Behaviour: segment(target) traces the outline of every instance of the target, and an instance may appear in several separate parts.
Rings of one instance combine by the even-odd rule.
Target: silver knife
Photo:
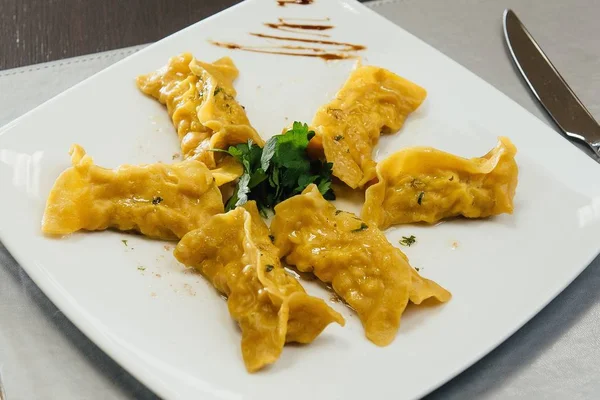
[[[504,11],[503,19],[504,33],[507,44],[513,59],[520,72],[534,94],[562,131],[570,138],[574,138],[587,144],[594,152],[600,158],[600,126],[594,118],[578,98],[525,27],[512,10],[508,9]]]

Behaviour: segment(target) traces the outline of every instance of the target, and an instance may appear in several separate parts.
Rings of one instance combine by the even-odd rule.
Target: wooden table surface
[[[152,42],[222,10],[241,0],[0,0],[0,69],[5,69],[135,45]]]
[[[239,0],[0,0],[0,70],[141,44],[155,41],[241,1]]]

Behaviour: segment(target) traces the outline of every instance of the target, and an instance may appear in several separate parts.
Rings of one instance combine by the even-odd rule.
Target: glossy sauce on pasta
[[[295,196],[277,205],[271,227],[275,242],[286,262],[303,272],[311,272],[322,281],[331,284],[333,289],[346,303],[356,311],[364,327],[367,338],[377,345],[384,346],[392,342],[400,325],[401,316],[409,300],[418,305],[424,300],[432,297],[441,302],[450,300],[450,293],[434,282],[421,277],[409,264],[405,255],[389,243],[383,233],[374,226],[370,226],[353,214],[338,210],[323,198],[315,185],[311,185],[300,195]]]
[[[78,145],[74,145],[71,149],[72,166],[63,172],[57,179],[48,197],[42,223],[42,231],[47,234],[64,235],[80,230],[101,230],[112,228],[127,231],[134,230],[152,238],[174,240],[199,227],[210,217],[223,211],[224,206],[221,195],[212,175],[203,163],[195,160],[188,160],[171,165],[161,163],[144,165],[123,165],[114,169],[107,169],[94,165],[91,157]]]
[[[421,87],[382,68],[371,66],[361,66],[352,72],[350,76],[333,100],[318,110],[311,125],[316,134],[311,143],[311,153],[318,155],[323,154],[327,161],[333,163],[333,174],[352,188],[361,188],[375,177],[375,162],[372,158],[372,152],[382,133],[394,133],[402,127],[407,116],[419,107],[426,96],[426,91]]]
[[[285,342],[311,343],[332,321],[344,325],[344,318],[332,309],[322,300],[307,294],[297,280],[285,272],[280,262],[277,248],[272,244],[267,227],[261,218],[254,202],[249,202],[245,206],[214,217],[201,228],[184,236],[173,254],[182,263],[199,271],[222,293],[228,298],[228,308],[233,319],[237,321],[242,331],[241,345],[243,358],[248,372],[254,372],[278,360]]]
[[[466,159],[431,148],[417,147],[404,149],[391,155],[377,166],[377,183],[367,189],[361,217],[383,229],[395,224],[418,222],[435,223],[444,218],[459,216],[470,218],[481,218],[504,213],[512,213],[514,197],[518,180],[518,168],[515,160],[516,148],[508,138],[502,137],[497,146],[481,158]]]

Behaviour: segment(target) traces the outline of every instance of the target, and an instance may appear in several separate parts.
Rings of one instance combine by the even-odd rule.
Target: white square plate
[[[87,336],[160,396],[171,398],[231,399],[386,398],[402,399],[420,397],[456,375],[499,344],[534,315],[574,279],[600,251],[600,167],[511,100],[445,56],[353,0],[316,0],[313,5],[280,7],[275,0],[250,0],[171,36],[118,63],[51,100],[0,130],[0,239],[42,290]],[[365,338],[358,318],[340,304],[331,304],[347,317],[347,327],[331,326],[309,346],[286,346],[279,362],[257,374],[247,374],[240,356],[240,335],[222,299],[201,277],[183,269],[170,254],[174,245],[116,232],[82,233],[58,240],[46,238],[40,233],[40,223],[47,194],[59,173],[69,165],[68,150],[72,143],[80,143],[100,166],[113,167],[123,163],[169,162],[180,147],[164,107],[137,91],[133,78],[164,65],[170,57],[186,50],[208,62],[229,54],[241,72],[235,86],[253,124],[265,138],[277,133],[294,120],[310,122],[316,109],[330,99],[345,80],[354,64],[352,60],[325,62],[317,58],[290,57],[229,50],[211,45],[207,39],[258,45],[269,43],[247,33],[269,31],[263,22],[276,22],[278,17],[330,18],[332,40],[364,44],[363,63],[385,67],[427,88],[428,98],[398,134],[383,138],[376,153],[377,160],[408,145],[428,145],[468,157],[482,155],[495,145],[497,136],[508,135],[519,149],[520,178],[514,214],[486,220],[454,220],[434,227],[404,226],[386,232],[393,244],[403,235],[416,235],[417,245],[403,249],[425,277],[434,279],[453,293],[453,299],[445,306],[408,309],[397,338],[390,347],[378,348]],[[327,292],[306,282],[309,292],[328,298]]]

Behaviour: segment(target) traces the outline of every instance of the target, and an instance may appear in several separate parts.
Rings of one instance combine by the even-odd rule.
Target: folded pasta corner
[[[228,298],[228,310],[242,330],[242,354],[247,370],[252,373],[278,360],[285,342],[311,343],[332,321],[344,326],[344,318],[324,302],[307,294],[297,280],[286,272],[279,261],[278,250],[271,242],[268,229],[260,217],[255,202],[249,202],[243,207],[239,207],[227,213],[214,216],[203,227],[185,235],[175,249],[174,255],[182,263],[199,271],[222,293]]]

